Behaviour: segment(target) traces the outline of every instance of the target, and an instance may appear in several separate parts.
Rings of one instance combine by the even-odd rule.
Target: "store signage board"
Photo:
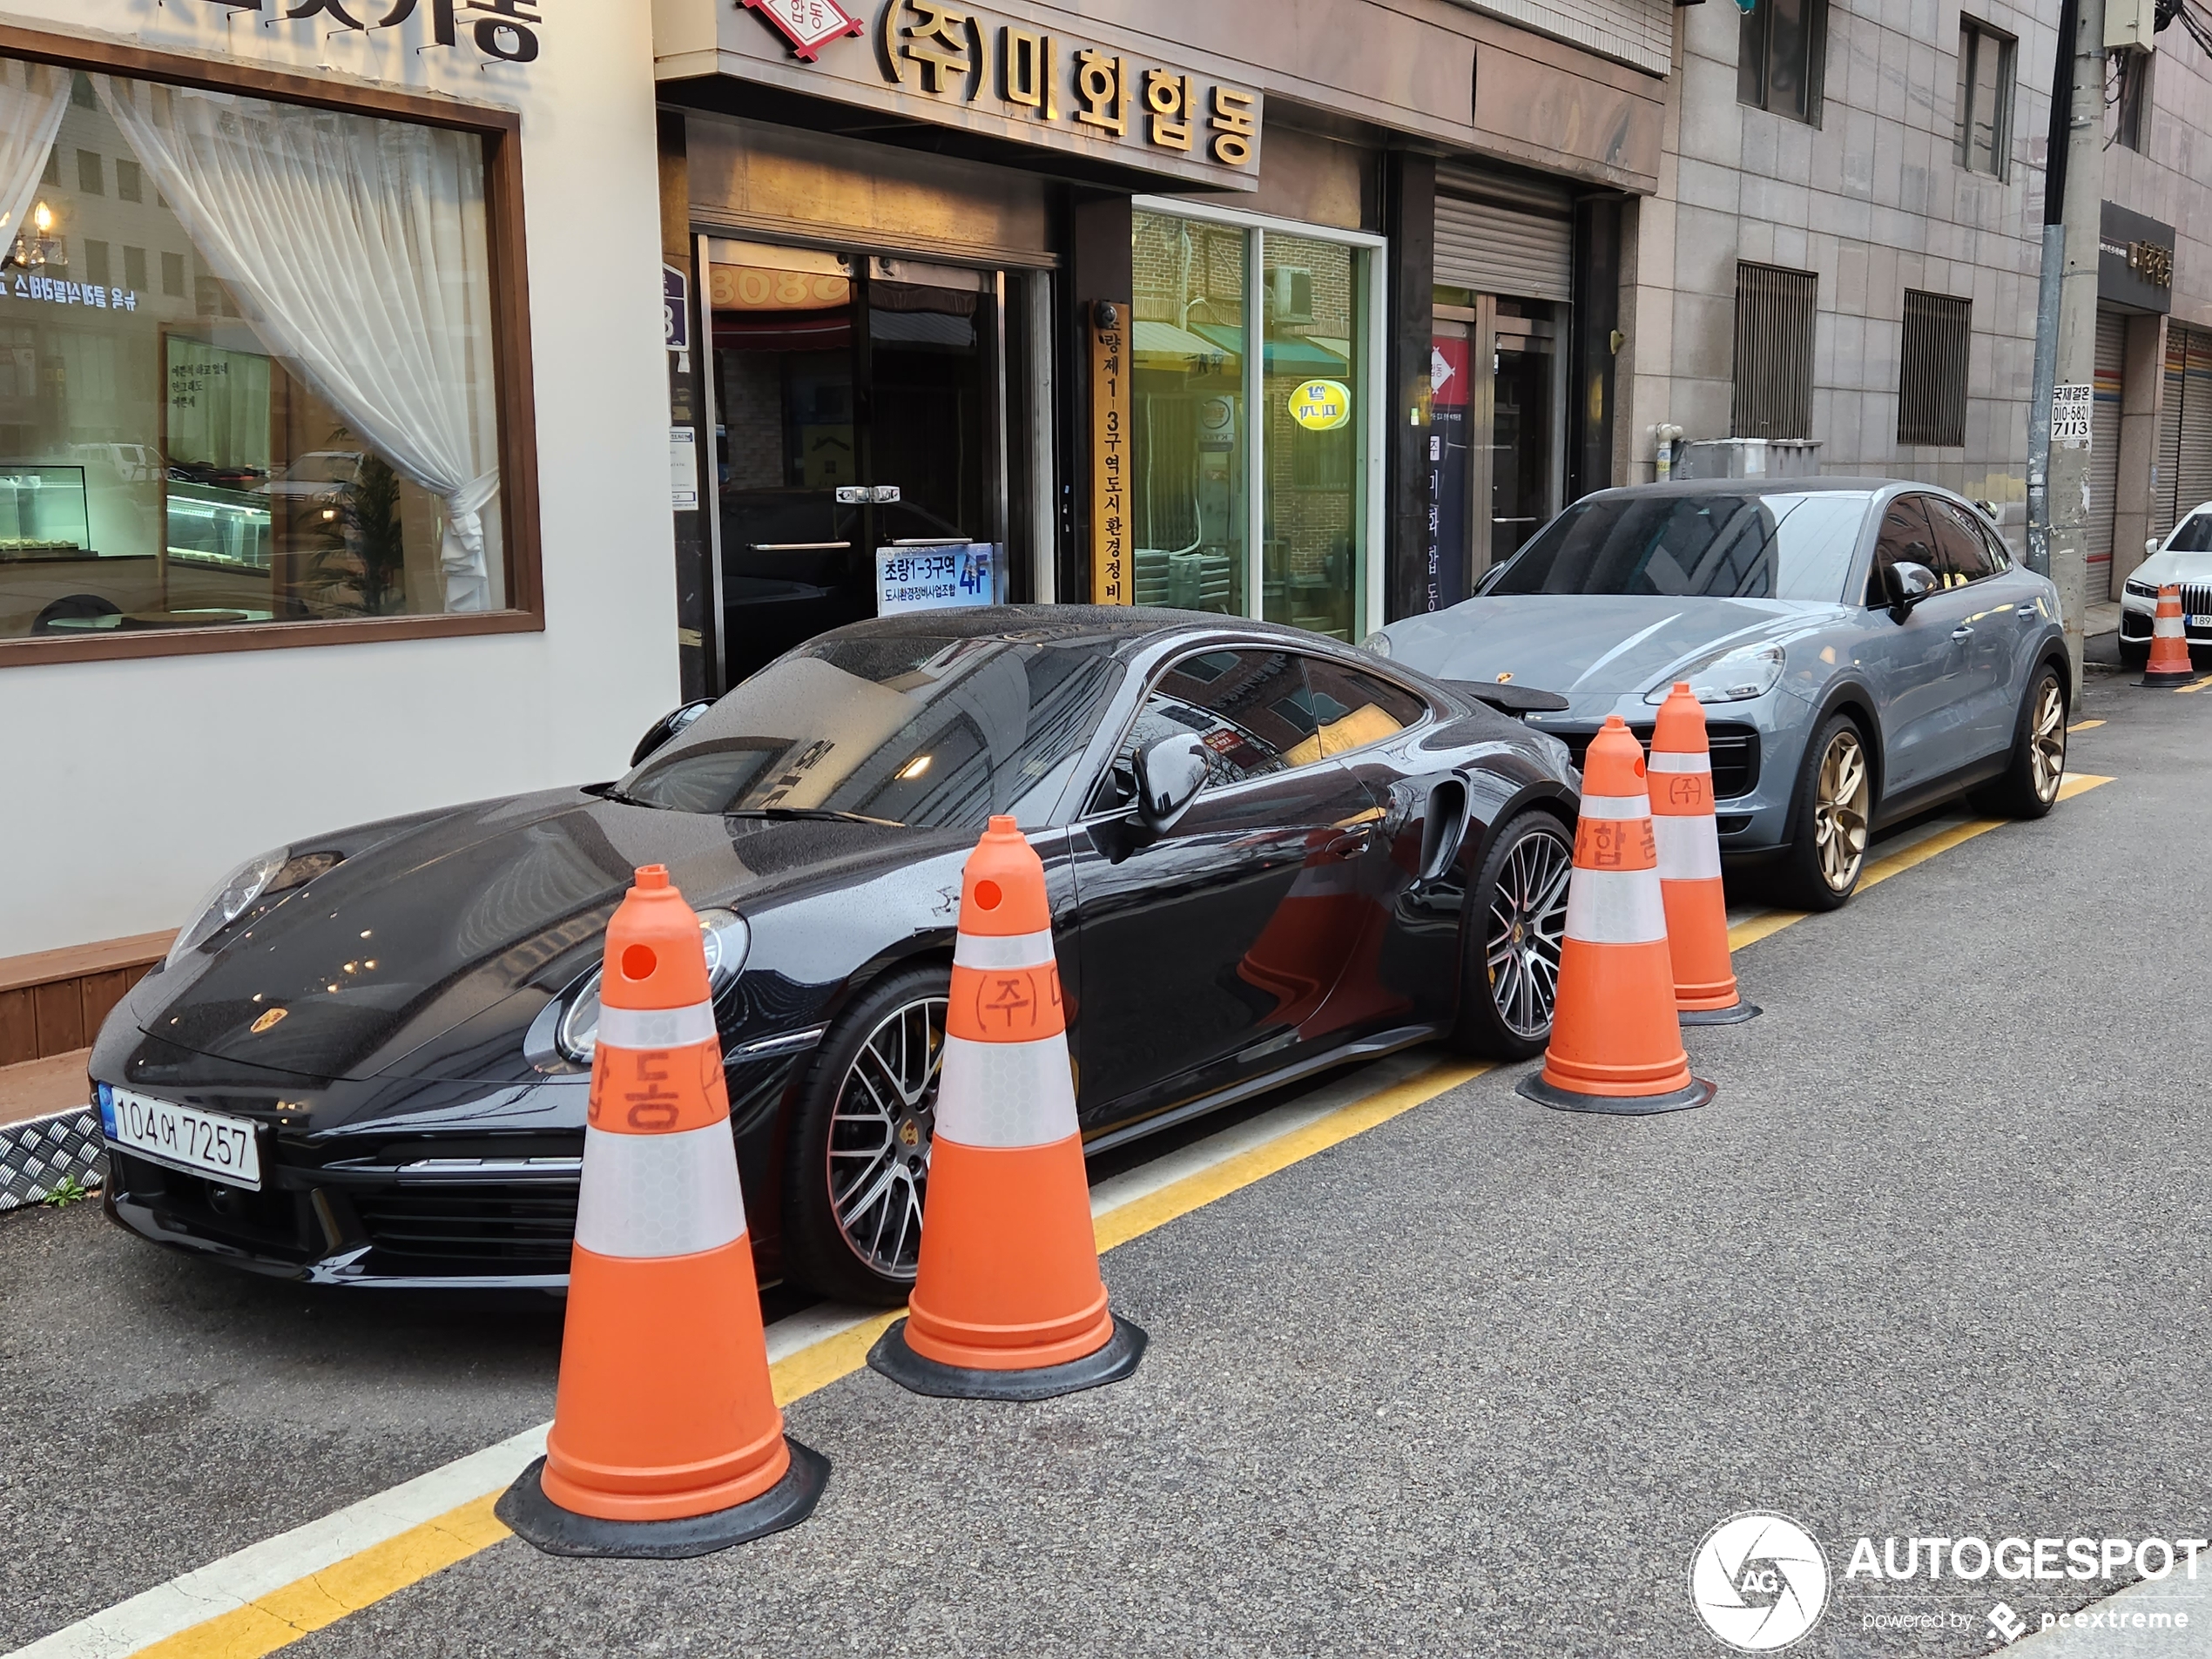
[[[2090,447],[2092,432],[2093,386],[2087,384],[2062,384],[2054,387],[2051,428],[2051,442],[2060,447],[2086,449]]]
[[[358,0],[200,0],[200,5],[215,12],[250,19],[265,29],[311,22],[317,37],[354,34],[368,38],[389,30],[396,41],[403,26],[412,25],[422,38],[408,43],[415,52],[448,47],[511,65],[534,63],[541,54],[540,31],[544,24],[541,0],[389,0],[390,3],[364,4]]]
[[[787,39],[798,57],[813,62],[821,49],[837,38],[865,33],[865,24],[831,0],[741,0],[745,8],[754,10]]]
[[[1318,432],[1338,429],[1350,421],[1352,408],[1352,393],[1343,382],[1317,378],[1298,385],[1289,395],[1285,403],[1292,420],[1304,429]]]
[[[1005,0],[987,9],[940,0],[886,0],[864,18],[814,0],[725,0],[717,9],[715,68],[736,78],[1072,154],[1141,172],[1227,189],[1256,190],[1261,162],[1262,94],[1183,48],[1025,0]],[[786,14],[826,14],[794,30]],[[837,16],[849,17],[852,27],[819,34]]]
[[[972,543],[928,545],[893,545],[875,550],[879,617],[887,617],[918,611],[988,606],[997,602],[998,547],[994,543]]]
[[[1127,466],[1130,398],[1128,306],[1098,302],[1090,307],[1091,447],[1092,509],[1091,515],[1092,569],[1091,601],[1102,604],[1134,604],[1133,572],[1128,553]]]

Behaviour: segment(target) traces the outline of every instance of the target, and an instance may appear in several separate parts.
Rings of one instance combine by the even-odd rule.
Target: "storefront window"
[[[1141,210],[1135,214],[1135,254],[1132,506],[1136,603],[1245,615],[1248,470],[1244,355],[1248,235],[1242,230]]]
[[[0,59],[0,638],[90,637],[216,625],[489,611],[508,604],[482,134]]]
[[[1264,390],[1266,455],[1264,559],[1264,617],[1349,641],[1355,637],[1364,514],[1363,468],[1366,408],[1363,307],[1357,251],[1340,244],[1270,231],[1265,236]]]
[[[1139,207],[1134,219],[1135,290],[1131,508],[1136,544],[1136,601],[1269,618],[1349,640],[1359,638],[1369,598],[1372,502],[1368,475],[1374,392],[1368,295],[1376,239]],[[1256,335],[1262,344],[1257,362],[1245,344]]]

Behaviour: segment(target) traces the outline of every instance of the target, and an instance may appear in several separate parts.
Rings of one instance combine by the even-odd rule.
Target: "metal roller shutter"
[[[2175,509],[2177,516],[2212,499],[2212,333],[2186,328],[2186,362],[2175,470]]]
[[[2097,318],[2089,465],[2090,478],[2089,514],[2087,528],[2087,556],[2089,562],[2108,563],[2113,553],[2125,361],[2126,318],[2119,314],[2100,312]]]
[[[1569,200],[1563,190],[1482,174],[1474,169],[1447,163],[1439,168],[1434,254],[1436,282],[1494,294],[1565,301],[1571,298],[1572,233]]]
[[[2169,324],[2166,341],[2161,396],[2155,452],[2150,533],[2162,537],[2178,519],[2175,506],[2178,454],[2183,404],[2187,349],[2187,330]]]

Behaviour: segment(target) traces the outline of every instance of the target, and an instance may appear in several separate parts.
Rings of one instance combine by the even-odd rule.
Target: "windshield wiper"
[[[612,783],[584,786],[584,792],[619,804],[651,809],[658,809],[658,803],[644,799],[626,792]]]
[[[723,816],[761,818],[774,820],[823,820],[854,823],[888,827],[906,827],[902,822],[841,810],[808,807],[765,806],[726,810]]]

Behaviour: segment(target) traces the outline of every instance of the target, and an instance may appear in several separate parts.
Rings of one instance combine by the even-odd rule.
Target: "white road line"
[[[5,1659],[118,1659],[243,1606],[506,1486],[544,1450],[547,1422],[311,1522],[198,1568],[17,1649]],[[1302,1128],[1334,1110],[1409,1079],[1435,1065],[1435,1051],[1424,1047],[1352,1069],[1245,1122],[1098,1184],[1090,1195],[1096,1217]],[[768,1357],[772,1365],[880,1315],[880,1309],[820,1303],[777,1321],[765,1331]]]
[[[17,1650],[9,1659],[118,1659],[206,1621],[230,1612],[507,1485],[543,1450],[548,1425],[541,1425],[287,1533],[253,1545],[77,1622]]]

